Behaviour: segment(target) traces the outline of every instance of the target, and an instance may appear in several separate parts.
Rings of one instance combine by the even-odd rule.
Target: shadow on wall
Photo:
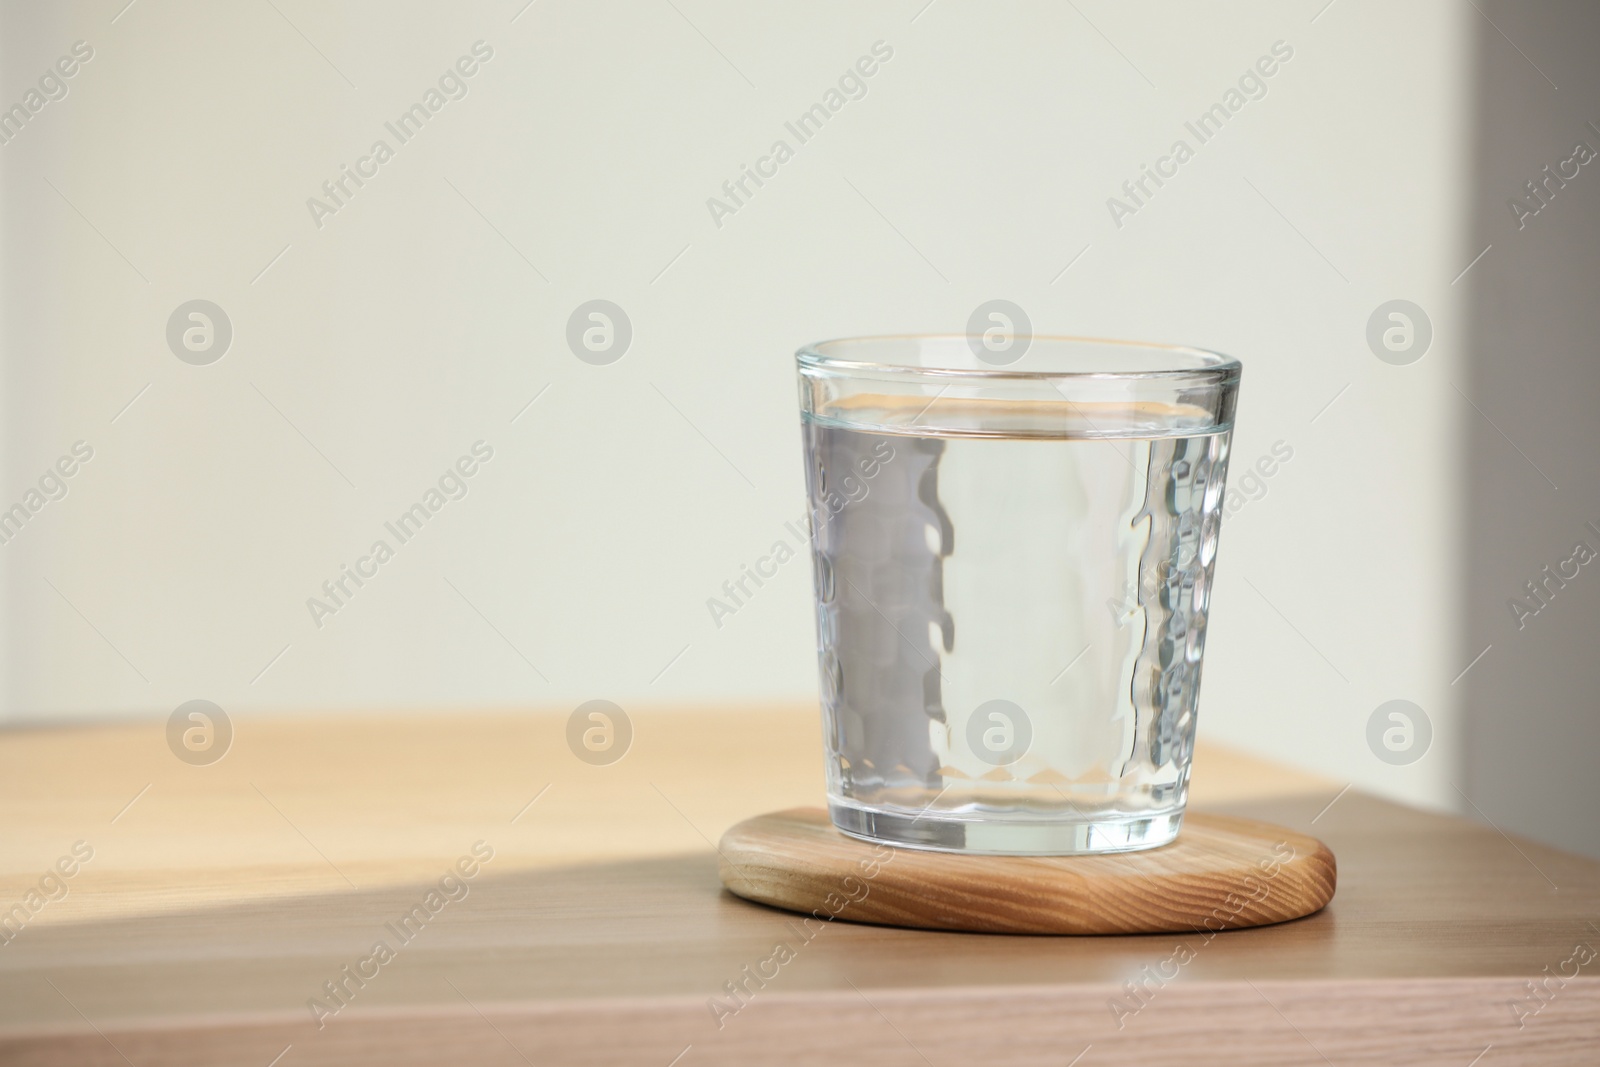
[[[1595,765],[1600,756],[1600,511],[1600,301],[1600,65],[1600,7],[1578,1],[1530,4],[1517,0],[1483,0],[1477,29],[1475,121],[1469,257],[1489,248],[1462,284],[1470,283],[1464,326],[1468,373],[1459,387],[1473,406],[1464,408],[1466,456],[1461,663],[1483,656],[1458,682],[1463,691],[1465,811],[1500,827],[1600,857],[1600,778]]]

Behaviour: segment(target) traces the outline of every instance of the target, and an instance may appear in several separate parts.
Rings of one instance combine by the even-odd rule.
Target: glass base
[[[1141,851],[1169,844],[1177,837],[1182,821],[1182,811],[1153,816],[1124,817],[1084,822],[1041,821],[1036,819],[1009,819],[994,815],[957,819],[945,814],[926,812],[917,815],[852,807],[830,799],[829,810],[833,825],[845,834],[871,842],[923,850],[984,855],[1061,856]]]

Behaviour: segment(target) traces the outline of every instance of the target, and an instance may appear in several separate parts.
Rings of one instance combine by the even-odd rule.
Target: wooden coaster
[[[1200,812],[1187,813],[1177,841],[1154,850],[1093,856],[1017,857],[934,852],[865,842],[837,832],[823,808],[798,808],[749,818],[728,830],[720,842],[720,879],[729,890],[746,899],[821,918],[948,931],[1044,934],[1119,934],[1233,929],[1277,923],[1317,912],[1333,897],[1336,879],[1335,857],[1320,840],[1267,823]]]

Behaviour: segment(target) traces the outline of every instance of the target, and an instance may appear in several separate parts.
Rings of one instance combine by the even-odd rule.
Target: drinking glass
[[[1034,337],[1021,360],[1000,366],[982,337],[928,335],[855,338],[817,343],[797,352],[811,522],[822,704],[831,819],[846,834],[897,845],[969,853],[1051,855],[1138,850],[1169,843],[1179,832],[1186,799],[1209,602],[1241,364],[1229,357],[1192,348],[1066,337]]]

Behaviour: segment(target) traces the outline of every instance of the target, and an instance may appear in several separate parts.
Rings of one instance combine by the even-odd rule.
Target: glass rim
[[[1029,347],[1040,342],[1064,347],[1097,345],[1164,353],[1194,361],[1193,365],[1143,370],[1019,370],[1008,367],[972,368],[917,366],[873,360],[847,359],[829,353],[826,349],[876,342],[917,341],[969,341],[973,335],[960,333],[909,333],[841,337],[805,344],[794,353],[800,370],[834,371],[844,374],[879,375],[996,381],[1100,380],[1105,381],[1151,381],[1190,379],[1223,383],[1242,374],[1242,364],[1238,359],[1216,351],[1193,346],[1074,335],[1032,335]]]

